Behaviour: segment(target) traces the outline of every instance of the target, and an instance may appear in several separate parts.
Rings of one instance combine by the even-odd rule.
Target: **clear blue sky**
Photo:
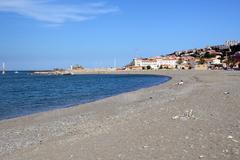
[[[240,0],[102,0],[0,0],[0,62],[6,62],[8,69],[14,70],[35,69],[49,69],[57,67],[62,68],[68,67],[72,64],[80,64],[86,67],[108,67],[113,66],[114,58],[117,58],[117,65],[122,66],[128,63],[135,57],[144,57],[155,56],[172,52],[172,51],[192,48],[203,47],[214,44],[222,44],[226,40],[240,40],[240,14],[239,10],[240,4]]]

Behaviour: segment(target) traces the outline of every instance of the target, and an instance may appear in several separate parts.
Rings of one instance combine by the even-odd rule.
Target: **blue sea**
[[[165,82],[169,80],[169,77],[161,76],[139,75],[82,75],[64,76],[34,75],[29,72],[19,72],[17,75],[13,72],[8,72],[4,75],[0,75],[0,120],[7,119],[30,114],[40,112],[51,110],[59,108],[64,108],[93,101],[115,95],[126,92],[133,91],[138,89],[152,86],[160,84]]]

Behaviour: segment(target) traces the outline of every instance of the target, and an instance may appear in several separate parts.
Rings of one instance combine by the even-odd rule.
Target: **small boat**
[[[65,72],[60,75],[69,76],[74,74],[71,72]]]
[[[20,72],[16,71],[13,73],[17,74]]]

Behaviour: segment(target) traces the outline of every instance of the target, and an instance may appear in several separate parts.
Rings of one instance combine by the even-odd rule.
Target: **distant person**
[[[178,85],[183,85],[184,83],[182,79],[181,81],[176,84]]]

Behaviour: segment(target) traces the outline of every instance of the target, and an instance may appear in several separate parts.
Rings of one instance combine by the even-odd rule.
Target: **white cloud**
[[[118,7],[110,6],[109,6],[105,3],[100,2],[98,3],[92,3],[77,5],[73,5],[65,4],[67,5],[53,3],[51,0],[0,0],[0,12],[5,12],[14,13],[32,18],[39,21],[42,21],[53,24],[60,24],[64,23],[68,21],[83,21],[88,20],[102,14],[106,14],[118,11]]]

